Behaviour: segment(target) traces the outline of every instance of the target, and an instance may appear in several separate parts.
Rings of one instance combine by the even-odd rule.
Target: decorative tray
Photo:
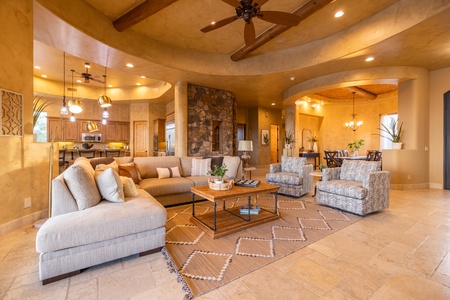
[[[209,185],[210,189],[217,190],[229,190],[233,187],[234,181],[232,180],[223,180],[223,183],[216,183],[215,184],[214,179],[209,179]]]

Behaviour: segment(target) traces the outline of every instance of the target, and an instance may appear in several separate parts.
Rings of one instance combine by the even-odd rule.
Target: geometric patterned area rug
[[[327,207],[305,202],[301,198],[297,199],[278,195],[278,211],[280,219],[249,228],[217,239],[212,238],[190,222],[190,218],[192,214],[192,204],[167,208],[166,243],[163,253],[171,270],[177,273],[179,280],[182,284],[188,298],[192,298],[206,293],[290,254],[327,236],[361,219],[361,217]],[[252,204],[274,211],[274,194],[265,194],[251,199]],[[195,210],[196,216],[213,211],[212,201],[203,201],[195,204]],[[247,198],[237,198],[235,201],[226,200],[226,208],[240,207],[247,204]],[[218,204],[217,209],[223,206]]]

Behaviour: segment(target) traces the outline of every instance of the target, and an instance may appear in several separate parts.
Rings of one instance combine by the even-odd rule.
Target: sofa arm
[[[326,168],[322,169],[322,181],[340,180],[341,167],[337,167],[335,168]]]
[[[270,164],[270,173],[274,173],[281,172],[281,163],[277,163],[273,164]]]
[[[367,176],[364,177],[362,184],[363,187],[369,189],[369,190],[374,189],[378,187],[383,187],[385,191],[385,189],[389,190],[390,186],[390,172],[386,171],[378,171],[374,172],[370,172]]]

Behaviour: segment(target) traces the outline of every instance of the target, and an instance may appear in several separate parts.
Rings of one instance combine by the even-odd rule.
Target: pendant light
[[[86,124],[86,130],[90,132],[92,132],[99,131],[99,127],[97,123],[92,121],[88,121]]]
[[[98,101],[99,105],[102,107],[108,107],[112,105],[112,100],[106,94],[106,65],[105,67],[105,74],[103,75],[104,77],[104,94],[99,96]]]
[[[357,114],[356,114],[354,109],[355,93],[357,92],[352,92],[353,96],[353,106],[352,121],[345,123],[345,125],[346,127],[351,129],[354,131],[355,131],[364,123],[361,121],[356,121],[356,118]]]
[[[75,114],[77,113],[81,113],[83,109],[83,102],[82,104],[81,100],[75,99],[73,97],[73,89],[74,91],[73,84],[73,73],[75,72],[72,68],[71,73],[72,71],[72,98],[69,102],[68,104],[69,108],[69,111]]]
[[[63,104],[61,108],[60,113],[62,115],[66,115],[68,114],[68,110],[66,106],[66,99],[65,92],[66,88],[65,83],[65,51],[63,54]]]

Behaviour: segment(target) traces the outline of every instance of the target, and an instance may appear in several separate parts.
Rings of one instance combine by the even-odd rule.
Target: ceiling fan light
[[[83,109],[83,102],[82,104],[81,100],[75,99],[73,99],[68,102],[69,110],[70,112],[75,113],[81,113]]]
[[[98,97],[98,102],[101,107],[108,107],[112,105],[112,101],[109,96],[104,95],[100,95],[99,99]]]
[[[86,124],[86,130],[90,132],[92,132],[99,131],[99,127],[97,123],[92,121],[88,121]]]

